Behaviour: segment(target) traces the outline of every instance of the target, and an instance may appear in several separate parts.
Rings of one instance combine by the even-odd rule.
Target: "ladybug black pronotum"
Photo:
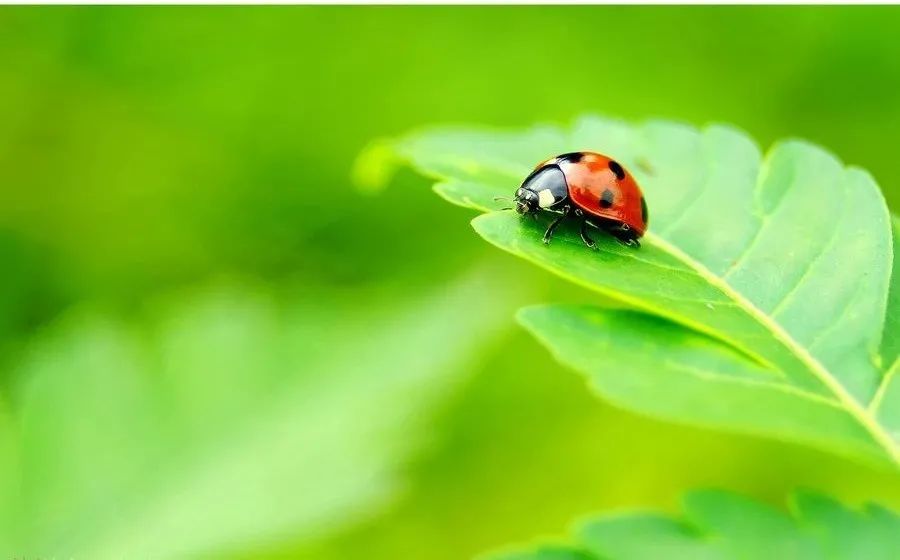
[[[543,238],[544,243],[549,243],[557,226],[567,217],[580,221],[581,239],[591,248],[595,247],[594,241],[588,236],[587,225],[607,232],[626,245],[639,247],[639,239],[647,229],[648,215],[646,203],[641,191],[633,177],[616,161],[602,154],[591,152],[574,152],[557,156],[539,164],[515,192],[515,209],[519,214],[533,216],[543,210],[560,214],[548,227]]]

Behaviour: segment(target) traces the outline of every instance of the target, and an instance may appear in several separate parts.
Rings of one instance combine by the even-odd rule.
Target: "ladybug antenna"
[[[496,202],[504,201],[502,202],[513,202],[513,200],[507,197],[504,197],[498,196],[492,199]],[[512,205],[498,209],[501,211],[509,210],[513,209]]]

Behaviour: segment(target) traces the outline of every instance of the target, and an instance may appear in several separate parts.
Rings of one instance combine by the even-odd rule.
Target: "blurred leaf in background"
[[[408,456],[428,438],[422,429],[430,410],[456,386],[480,349],[507,320],[511,300],[499,296],[498,275],[482,267],[438,292],[398,307],[390,304],[392,293],[379,294],[372,304],[350,296],[339,304],[308,300],[280,309],[262,293],[247,287],[218,288],[146,309],[150,320],[137,325],[85,310],[67,317],[34,342],[21,366],[22,389],[13,393],[18,420],[6,423],[3,437],[6,463],[0,484],[7,492],[1,506],[4,549],[8,554],[69,555],[97,558],[180,556],[252,546],[289,536],[293,539],[317,539],[385,506],[403,485],[400,473]]]
[[[194,379],[186,400],[241,393],[240,376],[218,388],[202,382],[225,355],[199,350],[176,369],[151,363],[162,351],[162,322],[176,325],[204,304],[206,287],[228,277],[246,278],[257,295],[280,310],[310,299],[357,325],[373,310],[359,301],[406,311],[484,258],[505,272],[488,297],[521,288],[518,304],[552,301],[594,302],[593,297],[489,249],[462,224],[463,211],[448,207],[408,172],[378,196],[364,196],[350,186],[351,162],[370,140],[432,123],[474,122],[503,127],[539,122],[569,122],[579,113],[600,112],[637,120],[660,116],[696,123],[732,122],[766,145],[776,138],[796,135],[827,146],[847,162],[871,170],[894,206],[900,199],[893,135],[900,122],[900,43],[894,40],[900,13],[893,7],[531,7],[270,7],[0,8],[0,207],[2,416],[11,429],[52,424],[25,395],[58,395],[54,401],[86,412],[99,398],[92,386],[32,381],[88,371],[108,380],[120,384],[157,385],[154,376]],[[718,484],[777,504],[798,482],[854,503],[878,495],[883,502],[900,503],[897,481],[812,451],[660,424],[596,403],[575,376],[556,365],[525,333],[514,329],[447,375],[470,380],[420,426],[436,444],[404,469],[407,492],[379,515],[335,524],[347,529],[312,547],[303,534],[233,552],[251,557],[378,558],[455,559],[562,527],[572,517],[625,504],[673,509],[685,488]],[[71,510],[61,509],[57,519],[17,535],[22,541],[49,535],[93,545],[96,515],[85,512],[85,527],[58,534]],[[270,352],[300,353],[268,339],[253,344],[243,368],[268,372]],[[129,446],[125,458],[160,448],[131,441],[147,427],[111,425],[109,438]],[[244,320],[244,288],[238,287],[235,305],[222,304],[215,328],[238,329]],[[355,341],[333,336],[310,351],[352,354]],[[109,457],[102,468],[122,483],[134,465]],[[168,321],[147,315],[147,303],[172,299]],[[35,450],[52,449],[49,427],[28,441]],[[389,411],[410,397],[372,394]],[[176,401],[155,410],[176,419],[188,405]],[[196,429],[222,434],[234,424],[211,427],[218,415],[212,415]],[[550,79],[540,69],[571,65],[564,79]],[[184,535],[188,549],[209,536]],[[76,357],[95,356],[101,366],[88,367]],[[82,502],[60,492],[60,507]],[[101,489],[67,490],[98,497]],[[393,456],[392,442],[375,456]],[[138,491],[156,492],[150,479]],[[43,498],[31,507],[47,512]]]

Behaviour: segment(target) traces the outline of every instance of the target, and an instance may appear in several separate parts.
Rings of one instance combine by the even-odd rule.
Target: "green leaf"
[[[751,434],[766,435],[828,449],[847,456],[865,458],[875,463],[883,457],[881,449],[867,437],[867,432],[848,411],[827,398],[787,384],[773,371],[744,356],[735,349],[699,333],[644,314],[625,311],[610,311],[588,306],[551,305],[523,309],[519,320],[550,348],[559,361],[587,375],[592,389],[617,405],[646,414],[698,424],[707,424]]]
[[[545,556],[543,545],[513,553],[490,556],[490,560],[541,560],[565,556],[566,550],[575,558],[589,560],[655,560],[661,558],[669,560],[722,560],[772,558],[851,560],[890,560],[900,548],[900,516],[876,506],[868,506],[860,511],[848,509],[836,501],[814,494],[800,493],[793,498],[790,515],[734,494],[718,491],[699,491],[688,494],[683,502],[684,518],[678,519],[652,513],[637,513],[610,515],[590,519],[579,524],[573,539],[577,544],[567,549],[556,545],[552,549],[557,556]]]
[[[495,271],[478,269],[434,293],[400,305],[397,298],[374,293],[362,301],[332,296],[282,306],[248,287],[215,289],[153,307],[155,316],[137,325],[97,311],[75,313],[38,339],[18,378],[28,381],[16,394],[12,412],[0,415],[0,547],[4,557],[150,558],[188,557],[256,546],[285,538],[300,543],[326,536],[383,509],[402,488],[402,467],[422,440],[421,420],[459,381],[456,376],[503,325],[511,310],[511,296],[496,295],[506,283]]]
[[[648,349],[658,358],[638,361],[654,375],[655,384],[628,396],[616,395],[618,402],[674,420],[743,430],[804,442],[867,461],[900,466],[900,448],[893,422],[900,414],[900,400],[889,387],[880,352],[895,352],[894,333],[884,331],[892,258],[890,218],[878,187],[866,171],[844,167],[834,156],[811,144],[794,140],[779,143],[764,156],[747,135],[727,126],[712,125],[702,130],[670,122],[651,122],[639,126],[588,116],[568,130],[541,127],[517,133],[453,129],[424,132],[396,142],[396,154],[422,172],[437,179],[436,191],[453,202],[486,211],[498,208],[494,196],[510,196],[534,163],[556,153],[588,148],[615,156],[633,172],[644,190],[650,210],[650,229],[638,251],[604,237],[596,252],[584,248],[574,227],[561,228],[549,248],[540,241],[548,219],[525,220],[511,212],[491,212],[472,221],[476,231],[491,243],[581,285],[714,340],[733,351],[732,363],[747,362],[737,369],[756,367],[757,376],[782,396],[748,415],[740,410],[744,400],[712,380],[701,393],[695,378],[683,382],[696,388],[694,400],[679,400],[682,391],[672,386],[688,378],[663,369],[672,340],[646,337]],[[585,365],[602,359],[596,351],[551,346],[557,355],[597,379],[597,367],[588,370]],[[550,344],[558,343],[564,330],[537,317],[529,323]],[[816,425],[825,406],[833,411],[828,424]],[[635,366],[622,373],[605,368],[603,376],[634,374]],[[607,320],[591,332],[618,329]],[[613,350],[621,365],[631,358],[623,352]],[[840,433],[826,433],[839,424]],[[819,412],[808,418],[810,406]],[[641,405],[642,399],[661,402]]]
[[[900,259],[894,258],[884,334],[881,345],[881,360],[885,369],[884,378],[878,391],[872,401],[871,408],[877,415],[878,420],[888,429],[895,439],[900,439],[900,374],[900,307]],[[900,246],[900,220],[896,216],[892,216],[894,247]]]

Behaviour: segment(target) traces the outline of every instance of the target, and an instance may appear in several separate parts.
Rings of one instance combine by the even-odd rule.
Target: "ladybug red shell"
[[[646,232],[648,220],[647,206],[641,190],[632,176],[619,163],[605,155],[593,152],[573,152],[554,157],[539,164],[523,182],[515,194],[516,211],[524,215],[534,215],[543,210],[560,214],[549,226],[544,236],[544,242],[549,243],[554,231],[561,221],[567,218],[575,219],[581,222],[581,238],[588,246],[594,248],[594,241],[587,235],[586,226],[591,226],[609,233],[626,245],[639,246],[638,239]]]

